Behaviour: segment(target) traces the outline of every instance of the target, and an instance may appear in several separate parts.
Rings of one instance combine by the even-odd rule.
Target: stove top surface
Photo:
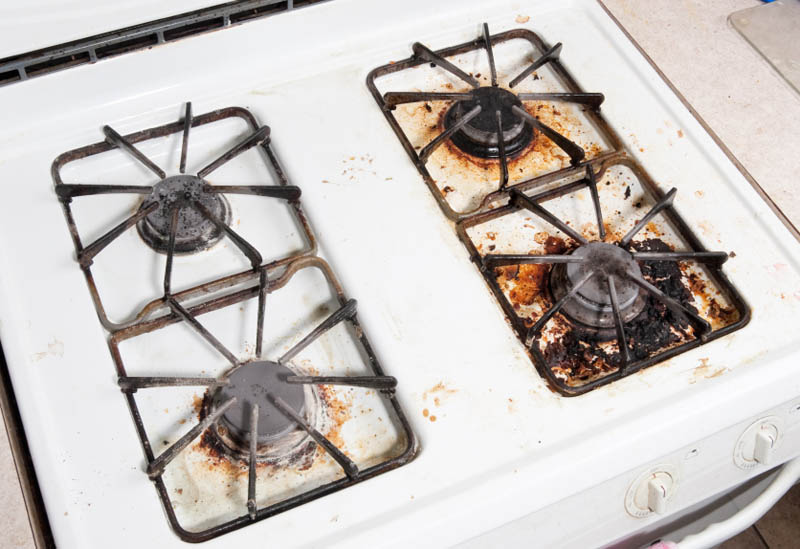
[[[594,2],[530,3],[522,14],[510,1],[488,8],[480,2],[449,2],[447,15],[426,12],[422,3],[401,14],[368,2],[340,0],[302,12],[303,29],[317,36],[314,45],[299,40],[292,27],[301,23],[295,13],[3,88],[4,120],[0,182],[13,199],[0,203],[3,230],[0,334],[55,537],[62,545],[107,546],[120,543],[184,546],[171,532],[145,473],[146,464],[109,356],[106,331],[99,323],[53,188],[49,164],[60,154],[96,141],[104,124],[123,135],[180,120],[188,98],[198,114],[237,104],[271,128],[271,143],[291,181],[302,190],[302,203],[318,238],[318,256],[332,267],[348,296],[357,297],[359,317],[386,372],[398,378],[396,396],[421,444],[418,458],[406,466],[209,542],[210,546],[268,540],[276,545],[403,544],[424,532],[433,544],[454,544],[660,456],[668,439],[674,449],[798,394],[795,357],[798,335],[784,325],[800,311],[798,245],[709,137]],[[678,187],[673,206],[707,250],[735,252],[723,269],[753,311],[750,323],[743,329],[575,399],[555,394],[540,376],[472,258],[381,114],[365,84],[369,71],[389,60],[403,60],[416,40],[435,50],[480,37],[482,20],[497,34],[523,27],[564,46],[559,57],[584,90],[604,93],[602,112],[635,162],[642,165],[663,192]],[[162,375],[152,365],[172,363],[187,367],[170,375],[198,375],[180,348],[152,344],[133,354],[142,366],[136,376]],[[254,344],[253,324],[219,319],[220,336],[244,348]],[[180,406],[152,416],[164,426],[182,414],[192,418],[198,387],[184,387]],[[210,157],[188,156],[194,174],[228,146],[207,140]],[[180,146],[174,158],[141,145],[158,166],[179,166]],[[122,323],[150,301],[115,303]],[[108,181],[121,169],[147,170],[131,158],[105,168]],[[629,166],[607,163],[605,177],[630,178]],[[163,270],[152,268],[146,281],[162,295]],[[341,34],[332,16],[363,30]],[[187,287],[196,281],[180,279],[176,255],[174,287]],[[491,252],[527,253],[507,242]],[[588,190],[579,215],[593,214]],[[296,298],[307,305],[322,304],[300,291]],[[492,229],[473,228],[473,237],[482,238]],[[138,397],[148,398],[160,389],[140,389]],[[266,357],[274,361],[290,337]],[[272,48],[285,52],[281,57],[260,55]],[[236,250],[217,247],[250,265]],[[446,527],[453,520],[465,526],[456,530]],[[309,147],[309,135],[325,147]],[[469,207],[472,194],[457,197]],[[554,151],[553,161],[570,161]]]

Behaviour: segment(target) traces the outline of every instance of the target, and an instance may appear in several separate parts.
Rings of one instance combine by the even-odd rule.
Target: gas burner
[[[565,301],[562,312],[576,322],[592,327],[607,330],[598,330],[598,335],[604,339],[611,339],[615,337],[615,306],[624,322],[629,322],[642,312],[646,304],[645,293],[633,280],[642,278],[641,269],[631,253],[614,244],[599,242],[590,242],[575,249],[569,256],[576,261],[554,264],[550,274],[550,285],[553,296],[557,301],[572,293],[572,299]],[[610,292],[613,283],[615,296]]]
[[[511,158],[529,145],[534,138],[534,129],[513,107],[522,108],[522,101],[510,91],[497,87],[480,87],[471,91],[471,99],[455,102],[447,111],[444,122],[445,128],[449,130],[466,117],[467,121],[452,135],[451,139],[454,144],[467,154],[483,158],[499,158],[502,152]],[[502,147],[499,142],[498,127],[502,128]],[[469,114],[477,111],[477,115],[469,116]]]
[[[296,259],[286,266],[264,269],[259,285],[186,308],[172,300],[171,305],[175,313],[115,331],[109,344],[117,367],[119,386],[126,395],[147,458],[147,473],[156,486],[173,528],[186,541],[204,541],[393,469],[411,460],[417,449],[414,435],[395,397],[396,378],[384,375],[357,317],[357,302],[345,296],[327,263],[314,256]],[[182,452],[193,452],[205,459],[212,455],[214,463],[225,462],[237,471],[247,468],[247,505],[239,518],[192,532],[181,526],[174,512],[176,495],[164,487],[169,466]],[[229,369],[217,376],[151,377],[128,375],[122,360],[121,343],[164,328],[182,321],[218,352],[218,360],[227,362]],[[264,357],[264,328],[267,296],[292,284],[296,273],[304,269],[317,270],[325,277],[331,300],[339,306],[279,357],[272,359]],[[405,443],[401,451],[384,454],[379,443],[374,457],[360,463],[346,453],[342,436],[330,437],[329,428],[341,417],[343,405],[331,402],[332,386],[350,386],[371,402],[370,411],[387,406],[380,421],[396,422],[400,430],[391,444]],[[150,443],[135,394],[139,391],[191,386],[207,388],[197,423],[179,438],[156,453]],[[330,337],[350,337],[362,356],[367,357],[366,372],[361,375],[303,375],[293,360],[307,349],[303,362],[320,358],[320,349],[315,356],[312,345],[342,322],[351,327]],[[249,360],[241,361],[198,317],[222,309],[240,308],[240,303],[256,300],[255,347]],[[278,482],[275,492],[269,484],[275,475],[288,470],[297,481],[316,459],[318,449],[330,458],[330,464],[341,469],[343,476],[334,476],[321,485],[316,476],[290,493]],[[336,361],[348,355],[326,352],[324,360]],[[259,477],[257,468],[263,464],[270,464],[270,474]],[[269,503],[259,504],[261,489],[269,494]],[[293,291],[306,296],[309,288],[305,287]],[[314,282],[316,290],[327,286]],[[301,286],[306,276],[299,276]]]
[[[499,192],[510,187],[509,160],[519,156],[539,139],[547,139],[568,156],[573,167],[583,164],[586,153],[583,147],[543,122],[533,109],[524,107],[527,102],[564,102],[587,106],[587,115],[615,146],[618,140],[597,112],[604,99],[603,93],[584,93],[558,62],[562,44],[549,47],[532,32],[520,29],[490,36],[488,25],[484,23],[482,36],[468,43],[435,51],[418,42],[412,45],[413,56],[405,60],[391,63],[374,69],[368,77],[368,87],[398,137],[447,215],[454,220],[467,213],[454,210],[443,197],[427,167],[430,158],[439,147],[448,142],[474,158],[496,160],[499,174]],[[422,65],[427,63],[444,71],[470,87],[465,91],[379,91],[375,82],[378,78]],[[398,105],[438,101],[452,102],[444,114],[442,132],[423,145],[415,147],[393,113]],[[498,76],[494,55],[494,45],[517,39],[528,40],[539,55],[525,69],[512,77]],[[566,81],[568,92],[517,93],[515,88],[546,64],[550,64],[557,75]],[[478,49],[485,50],[491,76],[489,85],[482,86],[475,74],[467,73],[448,59]]]
[[[168,306],[175,312],[177,303],[191,298],[210,295],[218,289],[251,280],[264,268],[288,263],[295,259],[312,253],[317,244],[299,203],[301,189],[290,184],[270,146],[270,128],[259,124],[249,111],[235,106],[193,116],[191,103],[186,103],[184,118],[180,121],[122,136],[109,126],[102,127],[106,140],[63,153],[54,161],[52,170],[56,193],[61,200],[79,263],[84,272],[100,320],[107,329],[113,330],[142,321],[154,311]],[[97,258],[106,248],[134,226],[144,243],[155,251],[166,255],[163,294],[146,296],[152,300],[127,315],[127,321],[115,322],[110,319],[95,281],[92,267]],[[286,201],[288,215],[293,217],[306,244],[303,250],[290,250],[285,256],[265,262],[258,248],[232,228],[232,209],[229,202],[236,195],[248,195]],[[159,178],[154,184],[103,184],[63,183],[60,170],[68,163],[108,152],[115,149],[122,151]],[[233,248],[245,256],[251,269],[230,275],[222,272],[217,276],[197,277],[205,282],[175,292],[171,286],[173,265],[176,255],[196,253],[211,247],[224,238],[230,239]],[[84,196],[113,194],[143,195],[138,208],[124,220],[91,242],[83,244],[71,205],[73,200]],[[186,174],[190,132],[194,128],[233,118],[243,119],[252,132],[233,145],[194,174]],[[256,166],[263,164],[276,180],[274,184],[252,185],[230,185],[210,184],[209,175],[250,149],[261,150],[248,161]],[[173,134],[182,134],[178,174],[169,174],[139,149],[136,144]]]
[[[253,424],[257,429],[254,457],[259,461],[276,462],[304,453],[312,438],[293,418],[297,417],[304,418],[310,426],[319,426],[321,419],[321,406],[320,397],[315,385],[289,382],[301,378],[291,369],[277,362],[266,360],[256,360],[234,368],[230,373],[224,376],[224,382],[213,393],[204,411],[205,415],[212,415],[234,397],[234,404],[226,408],[210,432],[220,440],[227,454],[236,459],[248,459],[250,450]]]
[[[598,185],[596,172],[589,164],[583,178],[555,185],[532,196],[511,188],[509,204],[469,217],[457,225],[458,234],[468,248],[521,340],[529,350],[538,371],[565,397],[584,393],[742,327],[749,320],[749,311],[736,290],[720,271],[729,254],[721,251],[706,251],[672,207],[677,192],[675,188],[663,195],[634,161],[626,158],[611,159],[600,167],[600,175],[614,171],[615,177],[606,176],[606,185]],[[601,207],[601,194],[612,200],[631,196],[608,184],[624,181],[627,189],[636,178],[648,195],[657,199],[621,238],[611,243]],[[550,200],[565,199],[559,212],[571,212],[575,206],[565,197],[584,189],[589,191],[599,239],[591,240],[582,232],[544,205]],[[515,219],[524,219],[520,236],[534,230],[547,234],[548,226],[557,229],[560,236],[549,235],[540,245],[546,253],[491,253],[502,242],[529,250],[533,244],[525,237],[517,244],[514,234]],[[674,245],[657,238],[632,241],[660,215],[665,215],[673,237],[694,249],[674,252]],[[605,211],[612,211],[623,206],[610,204]],[[702,268],[692,269],[690,263],[701,264]],[[535,217],[517,215],[522,210]]]
[[[164,179],[155,185],[152,192],[144,201],[145,206],[155,202],[159,206],[148,214],[137,223],[137,230],[144,241],[157,252],[167,253],[170,245],[170,234],[174,216],[177,215],[177,226],[174,239],[174,252],[179,253],[191,253],[209,248],[224,236],[222,225],[230,225],[231,214],[227,199],[199,177],[192,175],[176,175]]]

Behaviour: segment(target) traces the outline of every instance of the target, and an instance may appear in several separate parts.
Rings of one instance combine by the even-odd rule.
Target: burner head
[[[595,272],[594,276],[578,290],[574,297],[566,301],[561,311],[576,322],[599,330],[599,336],[603,338],[616,338],[615,324],[608,286],[608,276],[613,274],[620,312],[623,322],[632,321],[645,307],[645,297],[639,287],[627,279],[625,273],[641,277],[640,267],[631,254],[617,245],[600,242],[592,242],[579,247],[571,255],[585,259],[580,263],[558,264],[552,268],[550,279],[551,290],[556,301],[567,294],[573,286],[589,272]]]
[[[231,216],[229,204],[221,194],[205,190],[207,183],[200,178],[192,175],[177,175],[164,179],[155,185],[152,192],[145,200],[145,204],[155,201],[160,206],[137,223],[137,229],[140,235],[147,244],[158,252],[167,252],[173,207],[180,207],[175,244],[175,253],[189,253],[206,249],[216,243],[223,235],[222,229],[208,219],[193,205],[197,201],[228,226]]]
[[[481,112],[451,137],[452,142],[465,153],[482,158],[498,158],[500,154],[498,141],[496,111],[500,111],[503,130],[503,142],[507,156],[512,156],[524,149],[534,138],[533,128],[511,110],[513,106],[524,107],[516,95],[504,89],[496,87],[480,87],[471,91],[472,99],[455,102],[446,113],[444,122],[445,128],[450,128],[466,114],[477,106],[481,105]]]
[[[259,445],[275,443],[299,427],[272,403],[272,397],[279,397],[301,417],[305,416],[305,392],[302,384],[290,384],[285,381],[286,377],[296,375],[293,371],[277,363],[269,361],[257,361],[240,366],[228,376],[229,384],[218,388],[212,399],[212,408],[218,406],[232,397],[236,397],[237,401],[220,417],[219,426],[224,427],[232,440],[244,447],[248,447],[250,436],[251,409],[256,403],[259,407],[258,430],[258,441]]]

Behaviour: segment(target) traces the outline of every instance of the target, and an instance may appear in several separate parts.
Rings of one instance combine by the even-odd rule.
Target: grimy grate
[[[456,230],[543,378],[556,390],[566,396],[579,395],[739,329],[749,321],[750,311],[743,298],[721,270],[729,254],[707,250],[672,205],[677,189],[664,194],[640,165],[627,155],[618,135],[599,112],[604,95],[584,92],[560,61],[561,42],[551,47],[532,31],[518,28],[492,36],[484,22],[482,35],[467,43],[435,51],[418,42],[412,45],[412,57],[376,68],[367,76],[367,85],[391,127],[447,217],[456,222]],[[548,365],[538,345],[543,328],[556,316],[567,312],[576,326],[605,314],[619,351],[619,365],[610,373],[577,386],[563,382]],[[500,188],[486,195],[476,213],[460,213],[451,208],[425,165],[431,154],[448,139],[466,153],[496,160],[500,178]],[[642,276],[639,265],[656,262],[694,262],[704,265],[716,285],[732,303],[739,320],[716,330],[692,309],[665,294]],[[579,245],[570,254],[530,254],[508,255],[483,254],[471,240],[467,229],[523,209],[556,228]],[[619,300],[622,291],[647,296],[692,327],[693,339],[638,359],[631,355],[625,317]],[[596,179],[612,164],[625,164],[635,173],[648,193],[659,200],[618,243],[607,243]],[[520,316],[500,288],[495,272],[497,267],[528,264],[570,266],[574,280],[565,275],[560,294],[554,296],[553,304],[533,322]],[[509,186],[508,161],[516,136],[509,140],[505,123],[511,113],[530,129],[544,136],[569,156],[571,165]],[[586,106],[586,115],[610,145],[611,150],[587,160],[583,148],[530,115],[521,106],[524,101],[568,102]],[[450,101],[455,105],[463,105],[444,130],[417,152],[393,113],[396,105],[426,101]],[[468,83],[472,90],[465,92],[388,91],[382,95],[375,84],[378,78],[429,63]],[[586,188],[591,194],[600,241],[590,242],[566,222],[545,209],[544,202]],[[668,252],[636,252],[631,246],[633,237],[660,213],[674,225],[690,250]],[[536,59],[502,88],[498,82],[492,45],[514,39],[526,39],[537,53]],[[513,88],[546,64],[568,91],[560,93],[513,93]],[[490,86],[480,86],[478,80],[449,61],[449,57],[476,50],[485,50],[491,75]],[[593,285],[592,296],[602,304],[604,312],[579,310],[580,295]],[[487,149],[473,148],[475,133],[483,130],[491,139],[483,136]],[[549,189],[532,195],[528,193],[544,186]]]
[[[106,140],[61,154],[54,160],[51,172],[56,185],[56,192],[62,204],[79,263],[86,278],[97,313],[103,326],[110,331],[138,322],[167,308],[173,309],[182,302],[230,287],[256,276],[262,269],[285,264],[296,258],[313,254],[316,249],[316,241],[299,201],[300,189],[290,184],[270,144],[270,132],[268,126],[260,126],[250,111],[237,107],[225,108],[196,116],[192,114],[191,103],[187,103],[183,120],[122,136],[109,126],[105,126]],[[173,240],[160,250],[167,253],[167,258],[163,297],[149,302],[136,313],[133,320],[118,324],[109,319],[92,273],[93,259],[112,242],[156,210],[158,206],[155,202],[145,199],[134,214],[88,245],[83,244],[71,208],[71,200],[84,196],[117,193],[141,194],[148,198],[158,185],[171,183],[185,174],[190,129],[223,120],[228,118],[242,118],[250,127],[252,133],[198,172],[197,176],[186,176],[205,194],[247,194],[285,200],[302,231],[307,244],[306,249],[263,265],[258,251],[224,222],[200,200],[189,200],[184,209],[194,210],[204,217],[220,234],[224,233],[247,257],[252,265],[251,269],[209,282],[175,293],[171,291],[171,268],[176,246],[175,237],[176,224],[169,219],[169,233]],[[156,185],[93,185],[64,183],[61,176],[61,169],[68,163],[106,152],[116,148],[126,152],[158,176],[160,180]],[[267,166],[277,177],[278,185],[230,186],[215,186],[204,182],[202,177],[254,146],[262,149]],[[135,144],[180,132],[183,134],[179,171],[181,175],[168,177],[164,171],[136,148]],[[177,215],[177,208],[170,213]]]
[[[119,384],[126,397],[148,464],[147,473],[154,483],[172,528],[182,540],[193,542],[202,542],[288,510],[394,469],[413,460],[417,450],[416,440],[406,417],[395,396],[396,378],[385,375],[376,355],[358,319],[356,300],[348,298],[327,263],[318,257],[309,256],[296,259],[286,265],[265,268],[260,283],[227,296],[216,298],[205,303],[184,309],[179,307],[172,313],[154,320],[127,327],[113,333],[110,339],[110,347],[117,371]],[[249,447],[248,500],[241,516],[199,532],[189,531],[182,527],[175,513],[170,496],[162,476],[167,465],[206,430],[211,427],[234,401],[235,397],[227,400],[193,427],[183,437],[155,456],[135,398],[137,390],[187,386],[221,387],[228,383],[227,378],[239,368],[262,358],[261,335],[263,330],[266,296],[284,287],[297,271],[310,268],[321,270],[336,295],[341,306],[275,361],[280,365],[286,364],[299,352],[339,323],[349,321],[366,356],[373,376],[289,376],[284,382],[291,384],[343,385],[375,389],[389,402],[406,440],[405,448],[399,455],[362,470],[328,439],[278,397],[274,397],[273,404],[300,428],[304,430],[344,471],[346,476],[263,508],[256,507],[256,483],[255,479],[256,445],[251,443]],[[119,348],[123,342],[178,322],[185,322],[231,363],[232,369],[219,377],[128,377]],[[241,362],[197,319],[202,315],[250,299],[258,299],[257,342],[254,361]],[[250,440],[255,442],[258,429],[258,410],[254,408],[250,423]]]
[[[244,108],[230,107],[194,116],[189,102],[180,121],[122,136],[109,126],[103,128],[107,140],[61,154],[51,165],[56,194],[61,201],[79,264],[85,276],[100,321],[111,334],[109,344],[118,375],[118,383],[127,400],[148,465],[147,474],[154,483],[172,528],[180,538],[193,543],[208,540],[391,470],[413,460],[417,450],[416,438],[395,396],[396,378],[385,375],[358,319],[356,300],[348,298],[327,263],[314,255],[317,243],[300,205],[300,189],[290,183],[270,145],[270,128],[259,125],[253,115]],[[262,508],[257,508],[255,472],[259,412],[254,404],[250,422],[249,470],[247,507],[239,518],[197,532],[185,530],[178,521],[162,476],[167,465],[206,430],[215,426],[227,409],[236,403],[236,396],[226,400],[158,456],[154,454],[135,397],[138,390],[188,386],[219,388],[229,385],[229,377],[244,366],[265,362],[284,369],[291,358],[342,321],[350,324],[373,375],[361,376],[288,376],[279,383],[283,388],[293,385],[339,385],[375,389],[388,401],[406,443],[402,453],[363,470],[279,396],[278,386],[267,395],[270,404],[286,416],[287,421],[304,431],[344,470],[344,477]],[[91,271],[93,260],[116,238],[136,226],[145,243],[156,251],[166,254],[162,296],[144,306],[130,323],[116,324],[108,319]],[[185,322],[231,364],[231,368],[219,377],[128,377],[118,344],[179,322]],[[341,306],[275,362],[262,360],[262,344],[267,295],[284,287],[300,269],[315,268],[322,272]],[[301,251],[265,264],[257,249],[229,226],[226,208],[219,195],[244,194],[287,201],[309,244]],[[201,250],[226,237],[250,261],[251,269],[174,293],[171,286],[173,261],[176,253]],[[72,184],[62,182],[61,167],[70,162],[116,149],[126,152],[160,178],[153,186]],[[134,214],[84,247],[70,207],[74,198],[112,193],[133,193],[145,196]],[[199,321],[198,316],[252,299],[257,299],[256,344],[254,360],[242,361]],[[191,129],[232,117],[244,118],[253,132],[192,176],[185,173]],[[245,151],[258,147],[278,180],[276,185],[210,185],[202,178]],[[166,172],[137,148],[135,144],[176,133],[183,133],[178,175],[168,176]],[[148,233],[138,224],[148,218],[162,233]],[[181,230],[191,221],[191,230]]]

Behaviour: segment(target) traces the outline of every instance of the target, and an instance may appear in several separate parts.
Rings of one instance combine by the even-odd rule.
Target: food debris
[[[530,16],[524,15],[518,15],[515,19],[516,23],[522,24],[526,23],[530,20]]]

